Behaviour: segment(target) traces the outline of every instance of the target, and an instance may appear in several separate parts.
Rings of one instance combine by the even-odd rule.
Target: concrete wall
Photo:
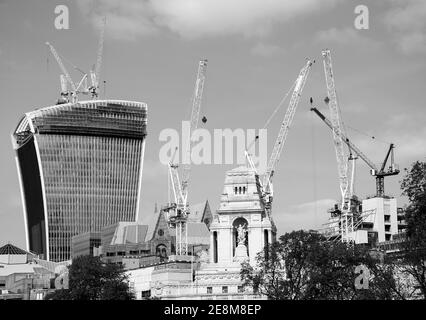
[[[373,229],[378,232],[378,241],[381,242],[391,240],[393,235],[398,233],[397,216],[397,206],[395,198],[388,198],[374,197],[376,198],[365,199],[362,203],[362,207],[364,212],[368,210],[376,209],[376,213],[366,218],[365,222],[371,222],[374,224]],[[387,222],[385,222],[385,215],[390,216],[390,220]],[[386,231],[386,226],[389,226],[389,231]],[[390,236],[390,239],[386,239],[386,235]]]
[[[131,286],[132,287],[136,295],[136,299],[140,300],[141,298],[142,300],[142,291],[146,291],[151,290],[151,284],[152,272],[154,271],[154,267],[146,267],[148,268],[143,268],[132,270],[125,273],[129,276],[130,287]]]
[[[5,255],[0,255],[0,263],[5,264],[23,264],[27,263],[27,255],[25,254],[9,254],[11,255],[3,254]]]

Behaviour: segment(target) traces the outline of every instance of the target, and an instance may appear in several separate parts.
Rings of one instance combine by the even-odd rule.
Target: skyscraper
[[[24,212],[27,249],[43,255],[46,260],[61,261],[71,259],[71,239],[74,235],[89,231],[96,232],[104,226],[120,221],[136,221],[138,217],[147,120],[147,105],[143,103],[117,100],[100,100],[63,104],[42,108],[25,114],[12,134],[12,140],[15,151]]]

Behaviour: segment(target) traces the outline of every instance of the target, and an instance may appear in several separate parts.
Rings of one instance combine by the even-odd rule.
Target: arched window
[[[242,190],[241,185],[239,188],[239,194],[241,194]]]
[[[246,187],[244,185],[243,190],[243,194],[247,193],[246,192]]]
[[[156,247],[156,255],[163,259],[167,257],[167,247],[163,244],[161,244]]]
[[[237,194],[238,190],[238,187],[235,187],[234,189],[234,193]]]

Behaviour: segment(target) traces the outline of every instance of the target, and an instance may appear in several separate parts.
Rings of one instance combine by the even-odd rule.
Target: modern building
[[[380,243],[390,241],[405,230],[406,226],[404,208],[397,208],[397,201],[395,197],[385,196],[380,197],[376,196],[361,200],[354,196],[351,202],[351,211],[353,215],[353,220],[354,232],[349,231],[347,238],[352,241],[358,244],[364,244],[373,247]],[[328,226],[324,229],[324,235],[330,238],[338,238],[342,236],[343,222],[341,218],[342,211],[337,203],[333,208],[328,211],[330,217],[325,225]]]
[[[74,258],[80,256],[88,255],[93,256],[95,251],[101,244],[101,232],[89,232],[91,231],[73,236],[71,242],[71,250],[72,252],[71,257]]]
[[[394,235],[398,235],[398,228],[397,205],[396,199],[391,197],[383,196],[385,197],[375,197],[366,199],[362,201],[362,207],[364,211],[374,210],[374,213],[367,217],[365,219],[364,223],[372,223],[372,229],[377,232],[378,237],[377,238],[378,242],[390,241]]]
[[[102,227],[120,221],[137,221],[140,197],[147,119],[147,105],[143,103],[117,100],[99,100],[56,105],[35,110],[24,115],[12,135],[20,184],[24,214],[27,249],[42,255],[45,259],[53,261],[63,261],[71,258],[71,236],[87,232],[99,232]]]

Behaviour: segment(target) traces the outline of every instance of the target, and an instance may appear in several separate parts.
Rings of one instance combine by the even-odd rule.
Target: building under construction
[[[384,177],[400,174],[399,168],[394,162],[394,145],[390,144],[382,165],[378,167],[348,138],[338,104],[330,50],[326,50],[322,52],[327,92],[325,102],[330,112],[330,120],[326,117],[314,106],[311,98],[312,111],[332,130],[338,170],[341,195],[341,202],[329,210],[330,218],[323,230],[329,239],[338,239],[344,241],[352,241],[356,243],[364,243],[375,244],[379,242],[390,241],[394,235],[399,233],[403,227],[401,216],[401,210],[399,220],[396,199],[385,194]],[[376,179],[376,192],[375,196],[362,200],[354,194],[355,171],[356,161],[359,158],[369,166],[371,175]]]

